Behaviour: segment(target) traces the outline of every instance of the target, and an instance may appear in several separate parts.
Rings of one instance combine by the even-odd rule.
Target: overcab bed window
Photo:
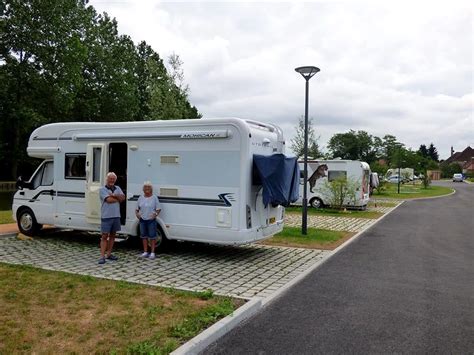
[[[86,175],[85,165],[86,161],[86,154],[65,154],[65,179],[77,179],[81,180],[85,179]]]

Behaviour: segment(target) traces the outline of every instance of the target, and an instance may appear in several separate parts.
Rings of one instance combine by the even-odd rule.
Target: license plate
[[[269,220],[269,224],[274,224],[276,222],[276,218],[275,217],[271,217]]]

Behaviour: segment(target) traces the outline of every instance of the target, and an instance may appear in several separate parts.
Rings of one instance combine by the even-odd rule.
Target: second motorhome
[[[308,205],[318,208],[329,206],[332,198],[330,189],[328,187],[328,183],[334,180],[342,178],[348,180],[357,185],[353,198],[347,199],[344,203],[347,207],[358,208],[365,208],[369,201],[370,185],[370,176],[371,172],[368,164],[360,161],[346,160],[337,160],[312,160],[308,161],[308,184],[307,188],[308,198]],[[302,204],[303,190],[303,170],[304,166],[303,161],[299,161],[299,165],[301,173],[300,186],[300,197],[296,204]]]
[[[42,126],[31,134],[27,151],[30,156],[44,160],[28,182],[20,182],[13,203],[13,215],[23,233],[31,235],[45,224],[63,228],[100,232],[100,214],[99,189],[104,185],[107,172],[114,171],[118,177],[117,183],[126,194],[126,201],[121,204],[122,235],[135,237],[138,233],[138,223],[134,211],[144,181],[151,181],[162,204],[162,212],[158,219],[159,233],[163,241],[170,239],[222,244],[239,244],[252,242],[267,238],[281,231],[283,227],[283,206],[273,203],[263,204],[264,194],[261,182],[256,183],[252,178],[254,171],[254,155],[274,157],[278,155],[284,158],[284,139],[281,129],[274,125],[233,118],[107,123],[58,123]],[[296,159],[294,165],[297,170]]]

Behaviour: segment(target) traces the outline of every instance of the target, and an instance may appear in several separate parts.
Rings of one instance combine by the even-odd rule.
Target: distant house
[[[453,147],[451,147],[451,156],[447,159],[446,159],[444,163],[449,164],[455,163],[461,165],[463,174],[474,174],[474,149],[469,146],[461,152],[454,152]]]
[[[467,175],[474,176],[474,157],[472,157],[470,161],[468,161],[462,166],[462,170],[463,174]]]

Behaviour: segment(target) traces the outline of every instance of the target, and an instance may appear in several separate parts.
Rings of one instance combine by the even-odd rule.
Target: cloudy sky
[[[176,52],[184,62],[185,78],[190,87],[190,101],[207,117],[233,116],[275,123],[282,127],[288,140],[294,135],[294,127],[304,111],[304,79],[293,70],[296,66],[313,65],[322,69],[310,82],[310,117],[314,118],[315,129],[323,148],[332,134],[353,130],[365,130],[374,135],[392,134],[409,147],[416,149],[422,144],[434,143],[443,159],[448,157],[451,144],[457,150],[463,150],[468,144],[474,147],[473,10],[468,1],[411,2],[313,2],[307,3],[261,2],[193,2],[134,0],[91,0],[91,4],[100,12],[106,12],[117,19],[121,33],[130,35],[135,42],[145,40],[163,57]]]

